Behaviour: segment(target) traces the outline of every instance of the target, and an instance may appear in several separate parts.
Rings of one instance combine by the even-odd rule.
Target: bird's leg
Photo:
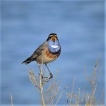
[[[50,74],[50,75],[49,79],[53,78],[53,75],[50,71],[47,65],[48,64],[45,64]]]

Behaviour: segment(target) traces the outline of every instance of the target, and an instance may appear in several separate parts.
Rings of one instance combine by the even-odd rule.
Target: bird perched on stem
[[[61,48],[57,35],[58,34],[52,33],[50,34],[49,35],[46,41],[36,49],[32,55],[24,61],[22,63],[28,64],[33,61],[36,61],[38,65],[41,64],[45,64],[50,74],[49,80],[50,79],[53,77],[53,76],[49,69],[47,65],[47,63],[49,63],[55,60],[56,59],[57,59],[61,52]]]

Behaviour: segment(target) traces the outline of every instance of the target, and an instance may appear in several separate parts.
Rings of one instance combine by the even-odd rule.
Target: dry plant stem
[[[85,93],[83,89],[83,91],[81,103],[85,102],[84,101],[84,97]]]
[[[29,69],[27,68],[29,74],[29,78],[32,83],[35,87],[39,93],[41,97],[41,101],[40,101],[42,106],[50,105],[50,106],[54,104],[54,97],[55,99],[59,90],[59,85],[60,83],[56,81],[57,72],[56,75],[50,83],[50,84],[47,88],[45,93],[44,90],[44,85],[50,80],[49,77],[50,76],[44,77],[44,71],[42,71],[41,65],[38,64],[39,71],[40,73],[38,75],[34,74],[33,69]],[[57,101],[58,102],[61,97],[62,93]]]
[[[47,74],[47,77],[44,77],[46,73],[45,74],[46,70],[44,72],[43,70],[41,66],[41,65],[38,64],[39,71],[40,73],[38,75],[34,74],[33,69],[29,69],[27,68],[29,74],[29,78],[32,83],[35,87],[39,93],[41,97],[41,101],[40,101],[42,106],[46,106],[49,105],[49,106],[53,105],[57,106],[56,105],[62,96],[63,90],[61,93],[55,104],[54,105],[54,100],[56,97],[59,91],[59,86],[60,82],[58,81],[57,83],[56,79],[58,71],[57,69],[57,72],[53,79],[50,83],[46,90],[46,92],[44,91],[44,87],[47,82],[52,78],[52,74],[46,64],[45,64],[49,72],[50,76],[50,78]],[[43,64],[43,59],[42,62]],[[74,87],[73,88],[74,90]]]
[[[41,99],[42,106],[45,106],[44,98],[43,91],[43,85],[42,81],[43,75],[40,65],[38,64],[39,69],[40,73],[40,80],[39,78],[40,82],[40,86],[38,87],[40,87],[40,91]]]
[[[56,74],[51,82],[48,87],[46,91],[44,96],[46,101],[44,102],[49,105],[50,105],[50,106],[54,104],[54,97],[55,99],[59,90],[59,85],[60,83],[56,81],[57,72]]]
[[[86,95],[86,105],[90,104],[89,103],[89,97],[90,99],[88,92]]]
[[[80,87],[78,90],[78,94],[76,104],[79,104],[80,94]]]
[[[47,89],[49,90],[47,91],[45,96],[46,100],[46,104],[53,104],[53,101],[57,94],[59,89],[59,82],[57,83],[56,82],[52,83],[49,87],[51,89]],[[52,93],[53,93],[53,94],[52,95]]]
[[[40,87],[37,80],[37,76],[34,75],[33,69],[27,69],[29,74],[29,78],[33,85],[34,85],[38,93],[40,93],[39,89],[41,89],[40,88]],[[38,90],[37,88],[39,88]]]
[[[35,76],[34,77],[34,72],[33,71],[29,71],[29,78],[35,86],[36,87],[40,88],[39,87],[39,83],[38,85],[37,80]]]
[[[56,106],[60,99],[62,97],[63,91],[62,91],[55,105]]]
[[[67,105],[65,106],[68,106],[68,95],[66,91],[66,98],[67,102],[66,103]]]
[[[76,76],[75,75],[73,82],[71,94],[70,100],[70,104],[72,104],[72,101],[74,89],[74,85]]]
[[[53,95],[51,97],[52,102],[53,101],[57,94],[59,89],[59,83],[57,83],[55,87],[55,89]]]
[[[87,76],[86,71],[86,69],[84,69],[85,72],[84,72],[86,80],[91,84],[91,91],[90,95],[87,91],[86,95],[84,91],[82,97],[81,102],[80,99],[80,87],[78,90],[78,95],[74,94],[74,83],[75,81],[73,81],[72,88],[72,89],[71,93],[66,93],[66,97],[67,101],[66,105],[69,106],[104,106],[104,90],[102,93],[101,99],[102,98],[101,102],[97,101],[95,97],[95,93],[96,93],[97,86],[96,82],[98,77],[97,75],[98,69],[97,71],[98,65],[98,60],[100,59],[97,59],[95,65],[95,66],[92,73],[90,77]],[[68,95],[69,99],[67,97]],[[101,103],[100,105],[98,104]],[[75,77],[74,79],[75,80]],[[76,100],[73,100],[74,99]]]
[[[97,85],[96,83],[97,79],[97,73],[98,61],[99,59],[97,59],[96,62],[94,69],[90,78],[88,78],[88,76],[86,74],[86,69],[84,70],[85,72],[85,77],[88,82],[90,82],[90,83],[92,87],[91,95],[92,96],[88,95],[89,98],[87,98],[87,103],[91,105],[96,105],[97,103],[95,97],[95,93]],[[101,56],[97,57],[99,58]]]

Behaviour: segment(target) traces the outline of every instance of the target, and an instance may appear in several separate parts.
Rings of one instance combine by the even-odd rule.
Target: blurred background
[[[100,101],[104,87],[104,45],[105,41],[104,34],[104,1],[2,1],[1,4],[1,104],[10,104],[10,97],[11,93],[14,99],[14,104],[40,104],[40,97],[38,93],[35,88],[29,80],[28,73],[26,69],[26,65],[20,63],[30,56],[34,52],[37,47],[45,41],[50,33],[57,33],[62,49],[61,54],[58,59],[48,65],[52,73],[55,74],[57,69],[59,70],[57,78],[57,81],[60,80],[60,87],[59,94],[63,89],[63,94],[58,104],[66,104],[66,92],[70,93],[72,88],[73,79],[76,75],[76,78],[74,88],[75,95],[78,93],[78,88],[80,88],[82,94],[83,91],[90,93],[91,91],[91,85],[86,80],[84,74],[84,67],[86,67],[86,72],[89,77],[91,75],[98,57],[101,54],[99,61],[98,71],[100,71],[98,77],[97,82],[97,86],[95,94],[96,98]],[[39,73],[39,71],[36,63],[33,62],[28,65],[29,68],[33,68],[35,73]],[[64,90],[64,87],[68,88]]]

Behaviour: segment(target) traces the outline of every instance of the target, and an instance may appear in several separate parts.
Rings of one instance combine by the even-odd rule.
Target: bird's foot
[[[50,75],[49,79],[52,79],[53,78],[53,74],[51,72]]]
[[[50,75],[49,79],[52,79],[53,78],[53,74],[51,72]],[[42,80],[43,78],[47,78],[49,77],[44,77],[42,74],[41,78],[42,76]],[[38,73],[39,75],[41,74],[39,73]]]

